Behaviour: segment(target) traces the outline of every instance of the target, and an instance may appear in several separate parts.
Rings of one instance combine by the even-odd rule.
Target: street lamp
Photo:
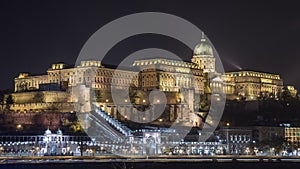
[[[254,146],[254,150],[253,150],[255,154],[256,156],[258,152],[258,149],[255,147]]]
[[[4,149],[1,145],[0,149],[0,153],[1,155]]]
[[[271,151],[272,155],[275,155],[275,148],[273,147],[272,146]]]
[[[249,155],[250,151],[249,147],[246,147],[246,151],[245,149],[246,155]]]
[[[21,123],[20,125],[19,123],[16,127],[17,129],[21,129],[22,127]]]

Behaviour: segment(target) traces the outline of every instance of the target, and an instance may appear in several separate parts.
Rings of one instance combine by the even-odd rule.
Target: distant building
[[[253,137],[252,130],[251,128],[243,127],[223,127],[225,128],[221,128],[214,133],[218,136],[222,143],[226,144],[226,152],[228,152],[230,154],[243,154],[246,150],[253,142]]]
[[[228,96],[232,98],[233,99],[240,99],[243,97],[247,99],[245,100],[256,100],[260,97],[266,96],[271,97],[277,98],[279,93],[282,91],[283,85],[283,81],[280,77],[280,76],[276,74],[268,73],[253,71],[242,71],[232,72],[228,72],[223,75],[222,78],[226,84],[233,84],[234,88],[234,89],[230,88],[228,92],[228,93],[233,94]]]
[[[285,134],[285,138],[288,142],[288,143],[296,145],[299,147],[300,145],[300,127],[285,127],[284,130]]]
[[[278,139],[281,138],[281,139],[285,138],[285,129],[284,127],[276,126],[254,126],[252,127],[253,131],[253,139],[257,142],[259,142],[270,141],[274,139]]]
[[[289,92],[290,92],[292,97],[297,97],[298,92],[295,87],[296,86],[288,85],[286,87]]]
[[[253,140],[254,140],[261,143],[264,142],[273,142],[271,141],[281,139],[278,141],[281,141],[286,140],[288,144],[296,145],[299,146],[300,144],[300,128],[298,127],[291,127],[291,125],[289,124],[281,124],[278,126],[258,126],[248,127],[251,128],[253,131]]]

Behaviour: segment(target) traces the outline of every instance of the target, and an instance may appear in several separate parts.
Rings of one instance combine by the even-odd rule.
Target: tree
[[[290,92],[286,86],[282,88],[284,89],[283,90],[280,96],[280,99],[285,102],[288,102],[292,100],[293,98]]]
[[[6,105],[6,102],[9,101],[10,104],[13,104],[13,99],[11,95],[9,99],[8,101],[7,99],[8,97],[7,96],[11,94],[13,92],[11,89],[8,89],[0,91],[0,102],[1,108],[3,111]]]
[[[4,94],[3,91],[0,91],[0,101],[2,111],[5,103],[4,100],[5,100],[4,98]]]
[[[76,133],[83,132],[83,128],[82,128],[80,123],[78,120],[76,121],[71,125],[70,126],[69,128],[74,132]]]
[[[37,92],[34,96],[33,98],[33,102],[37,103],[44,102],[44,93],[40,92]]]
[[[271,148],[274,148],[275,154],[278,154],[284,150],[287,150],[288,146],[287,148],[288,143],[286,139],[283,137],[275,136],[273,136],[269,139],[261,141],[259,145],[260,149],[262,149],[266,152],[270,151]]]
[[[9,110],[11,105],[14,103],[14,100],[11,94],[10,93],[6,99],[6,109]]]
[[[141,95],[139,94],[138,90],[134,84],[130,84],[129,90],[129,94],[130,102],[134,104],[136,104],[136,103],[140,98],[141,100]]]
[[[101,102],[102,98],[103,100],[102,94],[100,90],[94,90],[94,98],[96,102]]]
[[[271,100],[275,100],[275,97],[274,93],[270,93],[269,96],[269,98],[267,99]]]
[[[209,111],[210,105],[208,101],[207,94],[201,94],[200,97],[200,110],[207,112]]]

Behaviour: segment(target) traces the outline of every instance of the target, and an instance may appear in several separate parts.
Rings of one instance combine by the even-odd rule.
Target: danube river
[[[205,169],[203,168],[214,169],[251,169],[255,168],[270,169],[280,168],[291,169],[299,169],[300,165],[299,163],[288,163],[284,162],[276,163],[246,163],[242,162],[226,163],[220,163],[198,162],[145,162],[141,163],[127,162],[121,163],[117,162],[113,163],[103,163],[92,162],[88,163],[50,163],[44,164],[46,163],[36,164],[10,164],[0,165],[0,169],[94,169],[98,168],[109,169],[155,169],[155,168],[160,169],[194,169],[198,168]]]
[[[18,159],[10,158],[6,159],[2,158],[0,166],[0,169],[54,169],[94,169],[98,168],[109,169],[156,169],[154,168],[163,169],[194,169],[198,168],[219,169],[251,169],[255,168],[272,169],[278,168],[293,169],[299,169],[300,165],[300,158],[289,158],[267,157],[246,158],[234,157],[204,158],[183,158],[185,157],[177,158],[163,158],[123,159],[119,159],[111,158],[113,159],[90,158],[81,158],[83,159],[78,158],[74,159],[70,158],[60,158],[52,157],[50,158],[40,158],[24,159],[20,158]]]

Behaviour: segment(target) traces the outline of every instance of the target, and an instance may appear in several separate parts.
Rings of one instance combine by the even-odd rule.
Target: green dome
[[[197,44],[194,50],[194,55],[213,55],[213,50],[211,46],[212,45],[210,45],[206,42],[202,42],[198,44]]]
[[[195,46],[194,51],[194,55],[209,55],[213,56],[213,49],[211,45],[207,42],[205,38],[204,33],[202,35],[201,42]]]

